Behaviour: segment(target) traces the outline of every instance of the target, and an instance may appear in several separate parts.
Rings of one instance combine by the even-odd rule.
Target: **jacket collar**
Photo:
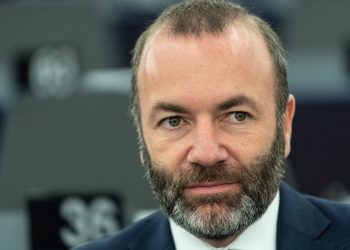
[[[326,231],[332,221],[327,217],[314,205],[304,196],[295,191],[286,184],[281,184],[280,200],[280,204],[277,231],[277,249],[282,250],[288,250],[316,249],[320,250],[327,249],[343,249],[331,243],[323,242],[321,238],[322,233]]]
[[[149,223],[145,225],[141,233],[135,236],[135,239],[127,246],[131,250],[175,250],[173,239],[171,234],[169,222],[167,217],[160,211],[155,214]]]

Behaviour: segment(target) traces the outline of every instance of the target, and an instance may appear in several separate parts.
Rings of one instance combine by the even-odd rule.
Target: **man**
[[[350,249],[350,207],[302,195],[281,183],[284,172],[284,160],[289,154],[295,103],[294,97],[288,93],[286,64],[282,47],[277,36],[263,20],[249,13],[238,5],[219,0],[183,1],[167,9],[140,37],[134,50],[133,61],[133,79],[132,112],[139,137],[141,159],[145,167],[156,198],[160,203],[163,213],[158,212],[113,236],[83,246],[78,250],[171,249],[181,250],[198,249],[257,249],[261,250],[290,249]]]

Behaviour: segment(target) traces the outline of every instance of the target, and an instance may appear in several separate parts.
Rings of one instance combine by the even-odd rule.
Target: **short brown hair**
[[[227,28],[235,22],[240,21],[246,23],[252,23],[251,27],[257,29],[262,35],[272,56],[275,73],[276,85],[275,89],[276,103],[276,109],[278,120],[280,120],[283,114],[287,104],[289,94],[285,54],[282,44],[278,36],[266,22],[259,17],[250,13],[244,8],[238,4],[223,0],[187,0],[174,5],[163,11],[159,17],[140,35],[133,51],[132,64],[132,79],[131,102],[131,114],[141,143],[142,143],[140,119],[141,118],[140,109],[137,86],[137,75],[143,49],[146,42],[156,31],[162,27],[166,28],[168,32],[175,35],[192,36],[199,36],[203,33],[218,34],[225,32]]]

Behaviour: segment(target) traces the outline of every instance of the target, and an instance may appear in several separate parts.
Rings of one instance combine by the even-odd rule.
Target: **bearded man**
[[[144,165],[155,196],[161,205],[162,210],[131,226],[114,236],[82,246],[79,250],[128,250],[144,249],[148,250],[165,249],[173,250],[214,249],[272,250],[289,249],[350,249],[350,207],[302,195],[282,183],[284,172],[284,161],[290,153],[290,143],[295,105],[295,100],[288,90],[286,62],[280,40],[267,23],[239,5],[220,0],[193,0],[179,3],[165,10],[158,18],[139,38],[133,52],[132,103],[132,113],[139,138],[141,160]]]

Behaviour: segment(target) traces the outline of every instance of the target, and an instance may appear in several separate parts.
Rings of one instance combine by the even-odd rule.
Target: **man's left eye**
[[[235,111],[237,112],[231,112],[229,115],[229,119],[234,123],[238,123],[243,122],[248,119],[248,114],[246,112],[240,111]]]

